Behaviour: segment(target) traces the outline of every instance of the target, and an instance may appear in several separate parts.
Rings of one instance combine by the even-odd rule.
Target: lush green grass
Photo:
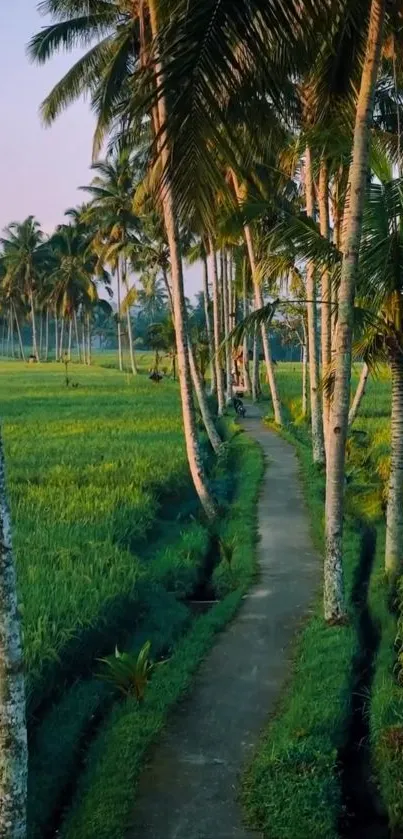
[[[357,643],[354,618],[349,629],[326,628],[318,615],[308,623],[297,648],[295,669],[286,696],[277,716],[269,727],[266,738],[247,778],[245,801],[254,824],[265,828],[272,839],[291,836],[336,837],[341,800],[339,779],[337,773],[337,749],[343,743],[354,681],[352,664]],[[391,597],[383,570],[385,537],[385,503],[390,461],[390,376],[384,368],[370,383],[348,443],[346,508],[347,512],[344,556],[348,595],[351,599],[353,575],[359,571],[359,539],[353,521],[376,530],[376,551],[368,591],[369,616],[378,634],[379,644],[375,652],[373,680],[365,709],[369,724],[369,742],[372,767],[391,829],[403,830],[403,686],[399,683],[395,641],[398,630],[397,621],[403,626],[403,583],[398,585],[398,597]],[[300,418],[301,386],[299,365],[279,365],[278,374],[281,391],[286,400],[288,417],[295,422],[290,429],[291,437],[301,458],[305,492],[316,537],[322,530],[324,489],[311,466],[309,449],[304,449],[305,431]],[[353,388],[358,382],[359,368],[353,376]]]
[[[177,387],[168,380],[157,387],[144,376],[131,380],[110,369],[75,367],[71,375],[78,388],[66,388],[61,365],[31,366],[12,362],[0,364],[0,393],[20,597],[23,621],[28,693],[33,708],[71,660],[77,666],[76,654],[92,657],[94,648],[103,643],[102,628],[120,623],[125,608],[130,622],[138,606],[136,583],[140,575],[167,576],[173,557],[165,557],[162,545],[157,569],[146,563],[147,539],[164,538],[166,524],[161,517],[168,494],[172,505],[180,497],[192,497],[182,432]],[[205,535],[195,523],[192,535],[180,556],[175,556],[175,574],[188,578],[194,573],[188,569],[194,551],[196,565],[205,549]]]
[[[351,599],[360,548],[360,534],[349,521],[345,537],[345,563],[347,596],[352,620],[348,626],[328,627],[323,621],[320,601],[296,643],[292,676],[276,715],[270,722],[254,760],[247,773],[244,784],[243,799],[248,819],[252,826],[262,830],[273,839],[306,839],[336,839],[341,803],[341,786],[338,768],[338,751],[345,743],[351,708],[351,696],[354,679],[354,661],[358,644]],[[324,478],[312,464],[309,444],[305,431],[297,428],[285,434],[296,446],[300,461],[304,491],[311,517],[314,541],[319,549],[323,549],[323,516]],[[283,394],[288,381],[282,379]]]
[[[254,572],[255,555],[254,548],[256,528],[255,513],[257,493],[263,470],[262,456],[259,448],[242,434],[232,440],[231,449],[236,458],[237,474],[235,494],[229,513],[221,525],[220,536],[224,539],[231,538],[235,540],[231,579],[225,574],[217,574],[222,583],[225,575],[226,588],[235,588],[206,615],[196,619],[190,631],[177,645],[168,663],[155,674],[148,689],[144,705],[140,706],[132,699],[116,704],[99,735],[92,744],[87,755],[85,770],[79,781],[76,795],[61,832],[64,839],[117,839],[126,835],[134,802],[134,791],[146,749],[159,733],[172,706],[190,686],[194,672],[212,643],[214,636],[233,615]]]

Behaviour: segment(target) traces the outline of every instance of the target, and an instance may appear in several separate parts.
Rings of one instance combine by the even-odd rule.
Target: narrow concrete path
[[[309,610],[319,578],[319,564],[312,545],[307,514],[301,492],[296,455],[291,445],[263,427],[257,409],[248,406],[248,416],[243,422],[246,431],[260,443],[268,460],[258,507],[260,540],[258,544],[259,578],[246,597],[234,621],[221,635],[200,669],[190,696],[178,706],[160,740],[151,753],[137,792],[130,839],[256,839],[259,835],[243,827],[241,810],[237,800],[240,776],[258,742],[261,731],[280,694],[288,670],[290,643],[302,617]]]

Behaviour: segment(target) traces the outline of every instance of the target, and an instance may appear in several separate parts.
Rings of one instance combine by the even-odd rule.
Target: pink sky
[[[44,128],[39,118],[39,106],[46,94],[73,62],[72,56],[60,55],[43,67],[30,64],[26,55],[26,44],[45,22],[37,12],[35,0],[0,0],[0,68],[1,90],[0,171],[1,194],[0,201],[0,231],[11,221],[19,221],[32,214],[38,218],[44,230],[50,232],[55,225],[63,221],[64,209],[83,201],[83,194],[76,188],[91,181],[90,171],[93,120],[88,106],[82,101],[63,114],[51,128]],[[201,287],[201,277],[199,265],[186,271],[187,292],[190,296]]]

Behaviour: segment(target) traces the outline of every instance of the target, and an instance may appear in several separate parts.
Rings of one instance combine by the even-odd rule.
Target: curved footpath
[[[319,577],[319,564],[312,545],[308,517],[300,486],[297,458],[291,445],[263,427],[257,408],[247,405],[248,416],[242,423],[245,429],[262,446],[267,462],[258,508],[258,523],[260,538],[257,549],[260,572],[257,583],[251,588],[234,620],[220,636],[199,670],[189,697],[179,705],[170,718],[167,728],[150,754],[148,765],[143,772],[137,792],[130,838],[136,839],[256,839],[259,834],[244,828],[237,797],[242,769],[250,760],[268,716],[274,709],[288,671],[291,642],[296,629],[312,601]]]

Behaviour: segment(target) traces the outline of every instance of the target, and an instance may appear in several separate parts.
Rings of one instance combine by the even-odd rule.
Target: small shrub
[[[146,641],[140,650],[138,654],[125,652],[121,653],[116,647],[114,656],[109,656],[100,660],[104,665],[104,670],[98,676],[100,679],[113,685],[126,697],[134,695],[139,703],[143,702],[147,686],[152,675],[156,667],[163,663],[155,664],[150,657],[151,641]]]

